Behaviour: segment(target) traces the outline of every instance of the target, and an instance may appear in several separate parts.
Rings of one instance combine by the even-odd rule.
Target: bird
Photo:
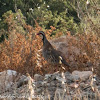
[[[37,34],[38,35],[42,38],[43,44],[42,54],[45,60],[52,65],[64,65],[68,67],[68,70],[70,66],[66,61],[64,56],[62,56],[63,54],[59,51],[55,49],[47,39],[45,33],[43,31],[39,31]]]

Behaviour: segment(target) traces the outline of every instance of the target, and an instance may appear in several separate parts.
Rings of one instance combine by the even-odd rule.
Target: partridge
[[[43,43],[43,47],[42,54],[45,60],[49,63],[55,65],[62,65],[62,64],[68,67],[68,70],[70,66],[69,65],[66,61],[64,57],[62,56],[61,52],[60,52],[53,48],[53,47],[47,39],[44,32],[42,31],[38,31],[40,32],[36,35],[39,35],[42,39]]]

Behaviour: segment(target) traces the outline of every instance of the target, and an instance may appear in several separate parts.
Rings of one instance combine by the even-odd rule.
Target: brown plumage
[[[61,65],[61,64],[65,65],[69,68],[70,67],[68,63],[67,63],[65,59],[62,55],[61,52],[60,52],[53,48],[53,47],[47,39],[44,32],[43,31],[39,31],[39,33],[37,35],[41,36],[43,41],[43,51],[42,52],[43,56],[48,63],[55,65]]]

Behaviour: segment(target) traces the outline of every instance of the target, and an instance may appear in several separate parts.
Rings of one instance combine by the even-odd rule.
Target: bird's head
[[[42,39],[42,41],[45,37],[45,33],[42,31],[38,31],[40,32],[36,34],[39,35]]]

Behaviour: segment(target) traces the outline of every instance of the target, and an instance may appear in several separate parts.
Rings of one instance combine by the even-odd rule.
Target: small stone
[[[44,77],[38,74],[35,74],[34,76],[34,80],[37,81],[43,81]]]
[[[56,87],[48,87],[47,90],[50,91],[54,92],[56,89]]]
[[[50,84],[51,87],[54,86],[56,87],[57,86],[57,82],[56,81],[52,81]]]
[[[24,85],[28,84],[28,77],[27,77],[23,75],[21,76],[20,76],[18,81],[17,84],[17,88],[18,88]]]
[[[80,77],[77,75],[73,75],[74,81],[76,81],[80,80]]]
[[[74,77],[73,76],[70,72],[65,72],[65,77],[67,81],[67,83],[69,83],[73,81],[74,81]]]
[[[84,81],[90,77],[92,74],[93,76],[93,72],[91,71],[73,71],[72,74],[75,80],[80,78],[83,82]]]
[[[37,88],[44,86],[42,85],[42,81],[37,81],[39,82],[35,82],[36,89]]]
[[[42,86],[41,88],[37,88],[36,91],[38,93],[42,93],[43,89]]]
[[[46,74],[44,78],[45,82],[46,81],[52,80],[51,79],[52,74]]]
[[[47,83],[46,86],[49,87],[50,87],[50,83]]]
[[[2,72],[0,72],[0,93],[4,92],[5,91],[10,89],[14,83],[14,81],[17,75],[17,72],[13,70],[6,70]]]

